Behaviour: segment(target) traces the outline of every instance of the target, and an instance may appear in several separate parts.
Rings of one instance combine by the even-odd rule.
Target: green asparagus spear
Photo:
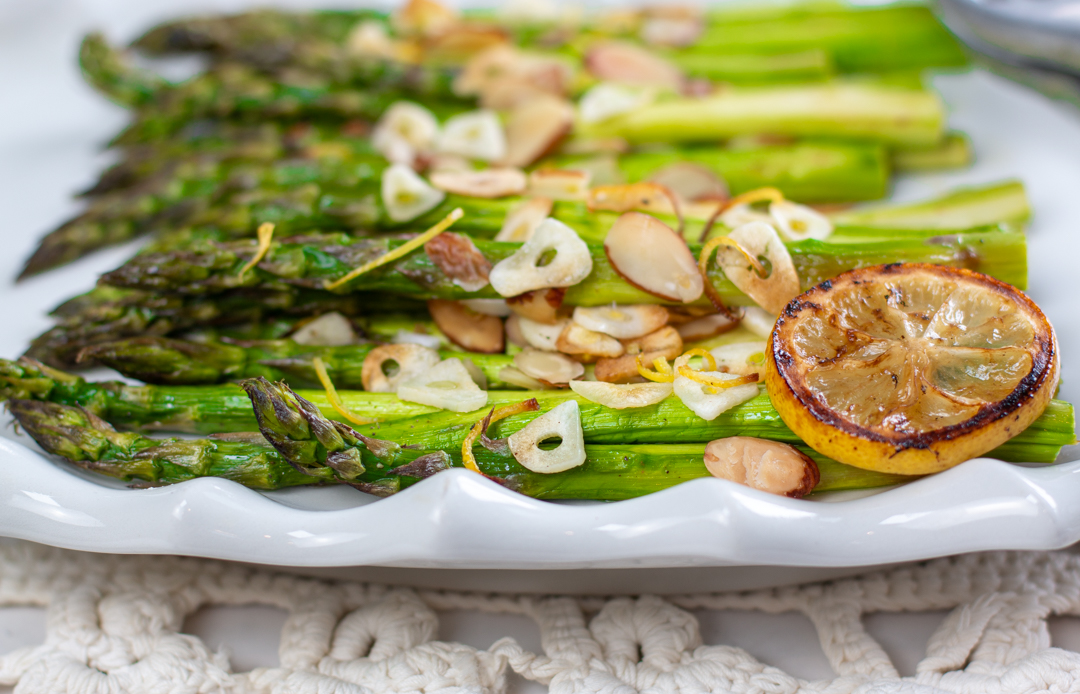
[[[910,227],[950,229],[981,225],[989,222],[1019,225],[1027,221],[1032,213],[1023,183],[1016,181],[1007,181],[997,184],[956,190],[940,198],[908,205],[892,205],[851,210],[834,215],[832,219],[835,223],[843,225],[864,225],[876,227]]]
[[[937,145],[930,148],[893,148],[891,158],[892,168],[899,172],[915,172],[965,168],[972,163],[974,156],[969,139],[961,133],[950,133]]]

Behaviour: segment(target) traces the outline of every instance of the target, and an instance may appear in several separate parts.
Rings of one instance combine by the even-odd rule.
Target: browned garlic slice
[[[591,273],[593,265],[589,248],[571,228],[554,218],[546,218],[535,230],[532,237],[521,246],[515,253],[496,264],[489,275],[489,280],[493,288],[503,297],[517,296],[529,291],[554,287],[567,287],[581,282]],[[546,265],[539,265],[543,256],[552,251],[556,254]]]
[[[568,386],[580,396],[592,402],[614,409],[626,409],[650,406],[660,402],[672,394],[673,386],[669,383],[653,383],[617,384],[598,381],[571,381]]]
[[[729,373],[745,376],[764,373],[766,344],[764,341],[752,341],[748,342],[732,343],[713,348],[710,352],[716,361],[718,369],[725,370]]]
[[[518,315],[516,325],[527,345],[543,351],[557,351],[556,345],[559,337],[566,326],[570,324],[570,319],[562,319],[553,324],[547,324],[534,321]]]
[[[418,153],[431,149],[439,133],[439,125],[434,115],[427,109],[415,103],[406,101],[397,101],[386,110],[373,129],[371,137],[372,146],[389,161],[396,164],[412,165]]]
[[[690,202],[706,200],[720,202],[726,201],[730,197],[727,186],[714,171],[700,164],[686,161],[680,161],[668,165],[652,173],[647,180],[663,186],[684,200]]]
[[[408,166],[401,164],[393,164],[383,172],[381,180],[381,197],[390,219],[395,222],[407,222],[429,211],[439,205],[445,198],[445,194],[431,186],[418,175]]]
[[[583,200],[587,198],[591,177],[589,172],[578,170],[552,169],[540,169],[529,173],[528,194],[546,199],[567,201]]]
[[[590,73],[601,81],[608,81],[626,85],[644,87],[655,87],[679,91],[684,81],[684,76],[678,67],[648,50],[628,42],[614,41],[605,41],[593,45],[585,55],[585,64]]]
[[[395,392],[401,383],[426,371],[440,362],[439,353],[433,349],[415,344],[392,344],[375,347],[365,358],[362,365],[361,378],[364,390],[370,392]]]
[[[460,359],[450,358],[442,361],[422,373],[403,382],[398,386],[397,395],[401,400],[423,404],[455,412],[472,412],[487,405],[488,394],[477,385]]]
[[[427,304],[431,316],[440,330],[454,343],[466,351],[484,353],[498,353],[505,350],[504,333],[501,319],[495,316],[479,314],[474,312],[459,302],[447,300],[429,300]]]
[[[579,378],[584,374],[584,365],[556,352],[542,351],[529,347],[514,355],[513,361],[514,367],[527,376],[549,385],[555,385],[566,384],[574,379]]]
[[[731,437],[712,441],[705,448],[704,463],[711,475],[762,491],[794,498],[800,498],[811,492],[820,480],[819,468],[811,458],[788,444],[750,437]]]
[[[496,167],[480,170],[442,170],[433,172],[430,177],[432,185],[439,190],[469,197],[488,198],[499,198],[523,193],[527,185],[527,177],[521,169]]]
[[[322,315],[299,328],[289,337],[296,343],[309,346],[341,346],[355,344],[357,340],[357,336],[350,321],[339,312],[331,312]]]
[[[537,290],[506,299],[506,303],[512,312],[530,320],[549,325],[553,325],[563,317],[560,312],[566,290],[561,288],[551,288],[553,289]]]
[[[574,107],[564,99],[546,94],[540,94],[519,104],[510,112],[506,125],[507,153],[503,161],[506,166],[523,167],[528,166],[553,149],[572,129],[574,118]]]
[[[693,302],[702,296],[704,285],[696,260],[684,240],[669,227],[655,218],[640,212],[627,212],[620,216],[606,236],[604,248],[614,270],[627,281],[642,290],[669,301]]]
[[[471,299],[460,302],[476,313],[501,317],[505,317],[511,314],[510,308],[506,301],[502,299]]]
[[[799,279],[790,254],[772,225],[761,222],[752,222],[739,227],[728,234],[728,238],[737,243],[751,258],[767,260],[770,271],[767,277],[760,277],[755,269],[747,261],[743,254],[733,249],[722,249],[717,255],[718,262],[731,282],[769,313],[778,314],[800,291]]]
[[[613,337],[587,329],[574,322],[570,322],[564,329],[556,342],[556,349],[565,354],[578,355],[595,358],[614,358],[622,355],[625,351],[621,342]]]
[[[680,335],[685,342],[693,342],[707,339],[723,333],[737,326],[738,322],[721,314],[712,314],[680,324],[676,327]]]
[[[537,227],[550,215],[553,207],[553,201],[549,198],[535,197],[521,202],[507,213],[502,227],[493,240],[503,242],[525,242],[529,240]]]
[[[508,438],[508,444],[511,452],[517,462],[531,471],[544,474],[557,473],[582,465],[586,459],[583,432],[580,419],[580,411],[577,401],[570,400],[560,404],[537,418]],[[546,440],[560,438],[561,442],[556,448],[548,450],[541,449],[539,445]]]
[[[770,203],[769,212],[780,233],[784,238],[794,241],[809,239],[824,240],[833,233],[833,224],[828,218],[810,207],[785,200],[778,200]]]
[[[740,325],[755,335],[764,338],[768,338],[774,327],[776,320],[776,316],[758,307],[745,307],[742,311]]]
[[[506,154],[506,138],[497,115],[491,110],[479,110],[451,117],[445,122],[437,143],[437,150],[443,153],[454,154],[473,159],[490,162],[502,159]]]
[[[515,367],[508,366],[501,369],[498,374],[498,378],[502,381],[508,384],[520,387],[526,390],[545,390],[555,388],[542,382],[523,373]]]
[[[725,388],[714,388],[701,383],[679,374],[679,368],[687,366],[691,358],[685,355],[677,358],[674,363],[675,376],[673,384],[675,394],[687,408],[706,421],[711,421],[724,412],[756,396],[760,390],[756,383],[743,384]],[[736,374],[727,374],[717,371],[702,371],[702,375],[720,381],[742,379]],[[711,394],[707,389],[717,391]]]
[[[645,304],[641,305],[616,305],[574,308],[573,321],[582,327],[620,339],[638,338],[654,332],[668,323],[669,313],[663,306]]]
[[[621,114],[630,112],[647,105],[655,100],[655,89],[636,87],[610,82],[603,82],[589,89],[581,98],[578,104],[578,116],[583,123],[597,123]]]

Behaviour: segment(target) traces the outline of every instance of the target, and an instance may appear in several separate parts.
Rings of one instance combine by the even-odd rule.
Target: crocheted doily
[[[17,694],[146,694],[186,692],[244,694],[502,693],[510,670],[550,688],[551,693],[688,694],[692,692],[878,694],[1080,692],[1080,654],[1050,647],[1046,618],[1053,614],[1080,614],[1080,557],[1066,553],[994,553],[948,558],[834,582],[742,593],[603,599],[420,591],[377,585],[308,579],[220,562],[183,558],[84,554],[13,541],[0,541],[0,605],[46,607],[48,633],[43,645],[17,650],[0,658],[0,684],[14,685]],[[813,622],[836,678],[819,681],[802,680],[759,662],[738,647],[703,645],[693,609],[748,609],[774,613],[799,610]],[[280,646],[280,667],[233,673],[224,654],[212,652],[196,637],[179,632],[186,616],[207,605],[267,604],[288,611]],[[915,677],[901,679],[883,649],[862,628],[863,613],[953,609],[930,640]],[[469,610],[526,615],[539,625],[544,653],[530,653],[506,637],[485,650],[435,640],[438,610]]]

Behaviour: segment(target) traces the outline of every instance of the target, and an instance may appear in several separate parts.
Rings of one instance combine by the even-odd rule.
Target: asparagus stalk
[[[234,384],[207,386],[133,386],[115,381],[93,382],[25,359],[15,362],[0,359],[0,399],[29,399],[83,407],[119,428],[143,431],[170,431],[199,434],[257,430],[256,421],[242,389]],[[489,391],[488,407],[499,407],[535,397],[543,412],[571,398],[578,402],[587,443],[600,445],[702,443],[727,436],[746,435],[793,443],[800,441],[784,424],[764,393],[723,413],[713,421],[705,421],[686,408],[677,398],[669,398],[656,405],[632,411],[633,426],[627,426],[627,413],[598,405],[567,391]],[[402,401],[393,394],[341,390],[343,404],[356,415],[382,421],[359,429],[360,433],[430,450],[459,448],[471,425],[483,417],[484,411],[460,414]],[[1061,447],[1076,442],[1073,406],[1056,399],[1028,429],[987,455],[1014,462],[1053,462]],[[538,415],[526,413],[509,417],[493,425],[493,435],[506,436],[518,430]],[[316,406],[325,418],[344,421],[319,390],[297,393]]]
[[[972,163],[974,156],[969,139],[961,133],[950,133],[937,145],[930,148],[897,148],[892,151],[891,163],[894,170],[901,172],[915,172],[964,168]]]
[[[856,209],[833,215],[833,222],[843,225],[863,225],[885,228],[917,227],[931,229],[957,229],[989,223],[1021,225],[1030,218],[1031,210],[1023,183],[1019,181],[1005,181],[1000,183],[970,188],[961,188],[939,198],[907,205],[876,206],[865,209]]]
[[[761,85],[773,83],[819,82],[834,75],[834,65],[828,52],[818,48],[810,48],[802,51],[770,54],[749,53],[745,54],[721,54],[687,51],[670,51],[664,56],[690,76],[738,85]]]

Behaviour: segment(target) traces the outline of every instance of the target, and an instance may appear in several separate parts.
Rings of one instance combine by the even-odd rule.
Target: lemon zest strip
[[[350,422],[357,425],[365,425],[374,423],[380,420],[360,416],[353,413],[345,406],[331,380],[327,372],[325,364],[320,357],[315,357],[312,363],[318,378],[325,391],[328,402],[335,411]]]
[[[256,254],[242,267],[238,275],[239,279],[243,280],[245,274],[259,263],[269,251],[272,242],[275,226],[273,223],[266,222],[260,225],[257,230],[258,246]]]
[[[720,389],[724,389],[756,382],[758,381],[758,375],[756,373],[732,379],[719,379],[700,372],[696,371],[687,365],[678,366],[678,374],[698,383],[706,386]]]
[[[654,360],[654,364],[656,371],[650,370],[644,362],[642,354],[638,354],[635,360],[637,371],[643,377],[651,381],[662,383],[671,383],[674,379],[674,375],[665,358],[661,357]]]
[[[463,208],[457,208],[452,211],[442,220],[423,233],[395,249],[357,268],[335,281],[323,283],[326,290],[333,290],[363,274],[402,257],[425,244],[443,232],[464,216]]]
[[[539,410],[539,405],[536,399],[532,398],[518,403],[497,408],[493,408],[484,418],[473,424],[462,444],[462,459],[464,467],[476,473],[483,474],[478,465],[472,450],[476,440],[483,433],[487,426],[502,419],[525,412]]]
[[[769,201],[770,202],[780,202],[785,200],[782,192],[774,187],[764,187],[742,193],[729,199],[721,208],[721,212],[728,210],[738,205]]]
[[[698,347],[689,350],[682,355],[684,357],[688,357],[688,358],[696,356],[702,357],[706,362],[708,368],[700,370],[709,371],[717,371],[717,365],[714,356],[708,351],[703,348]]]
[[[701,251],[699,258],[699,269],[708,284],[707,273],[708,261],[713,251],[722,246],[732,248],[741,253],[746,260],[754,269],[757,274],[762,278],[766,277],[768,273],[763,265],[736,241],[726,236],[719,236],[711,239],[705,244]]]

